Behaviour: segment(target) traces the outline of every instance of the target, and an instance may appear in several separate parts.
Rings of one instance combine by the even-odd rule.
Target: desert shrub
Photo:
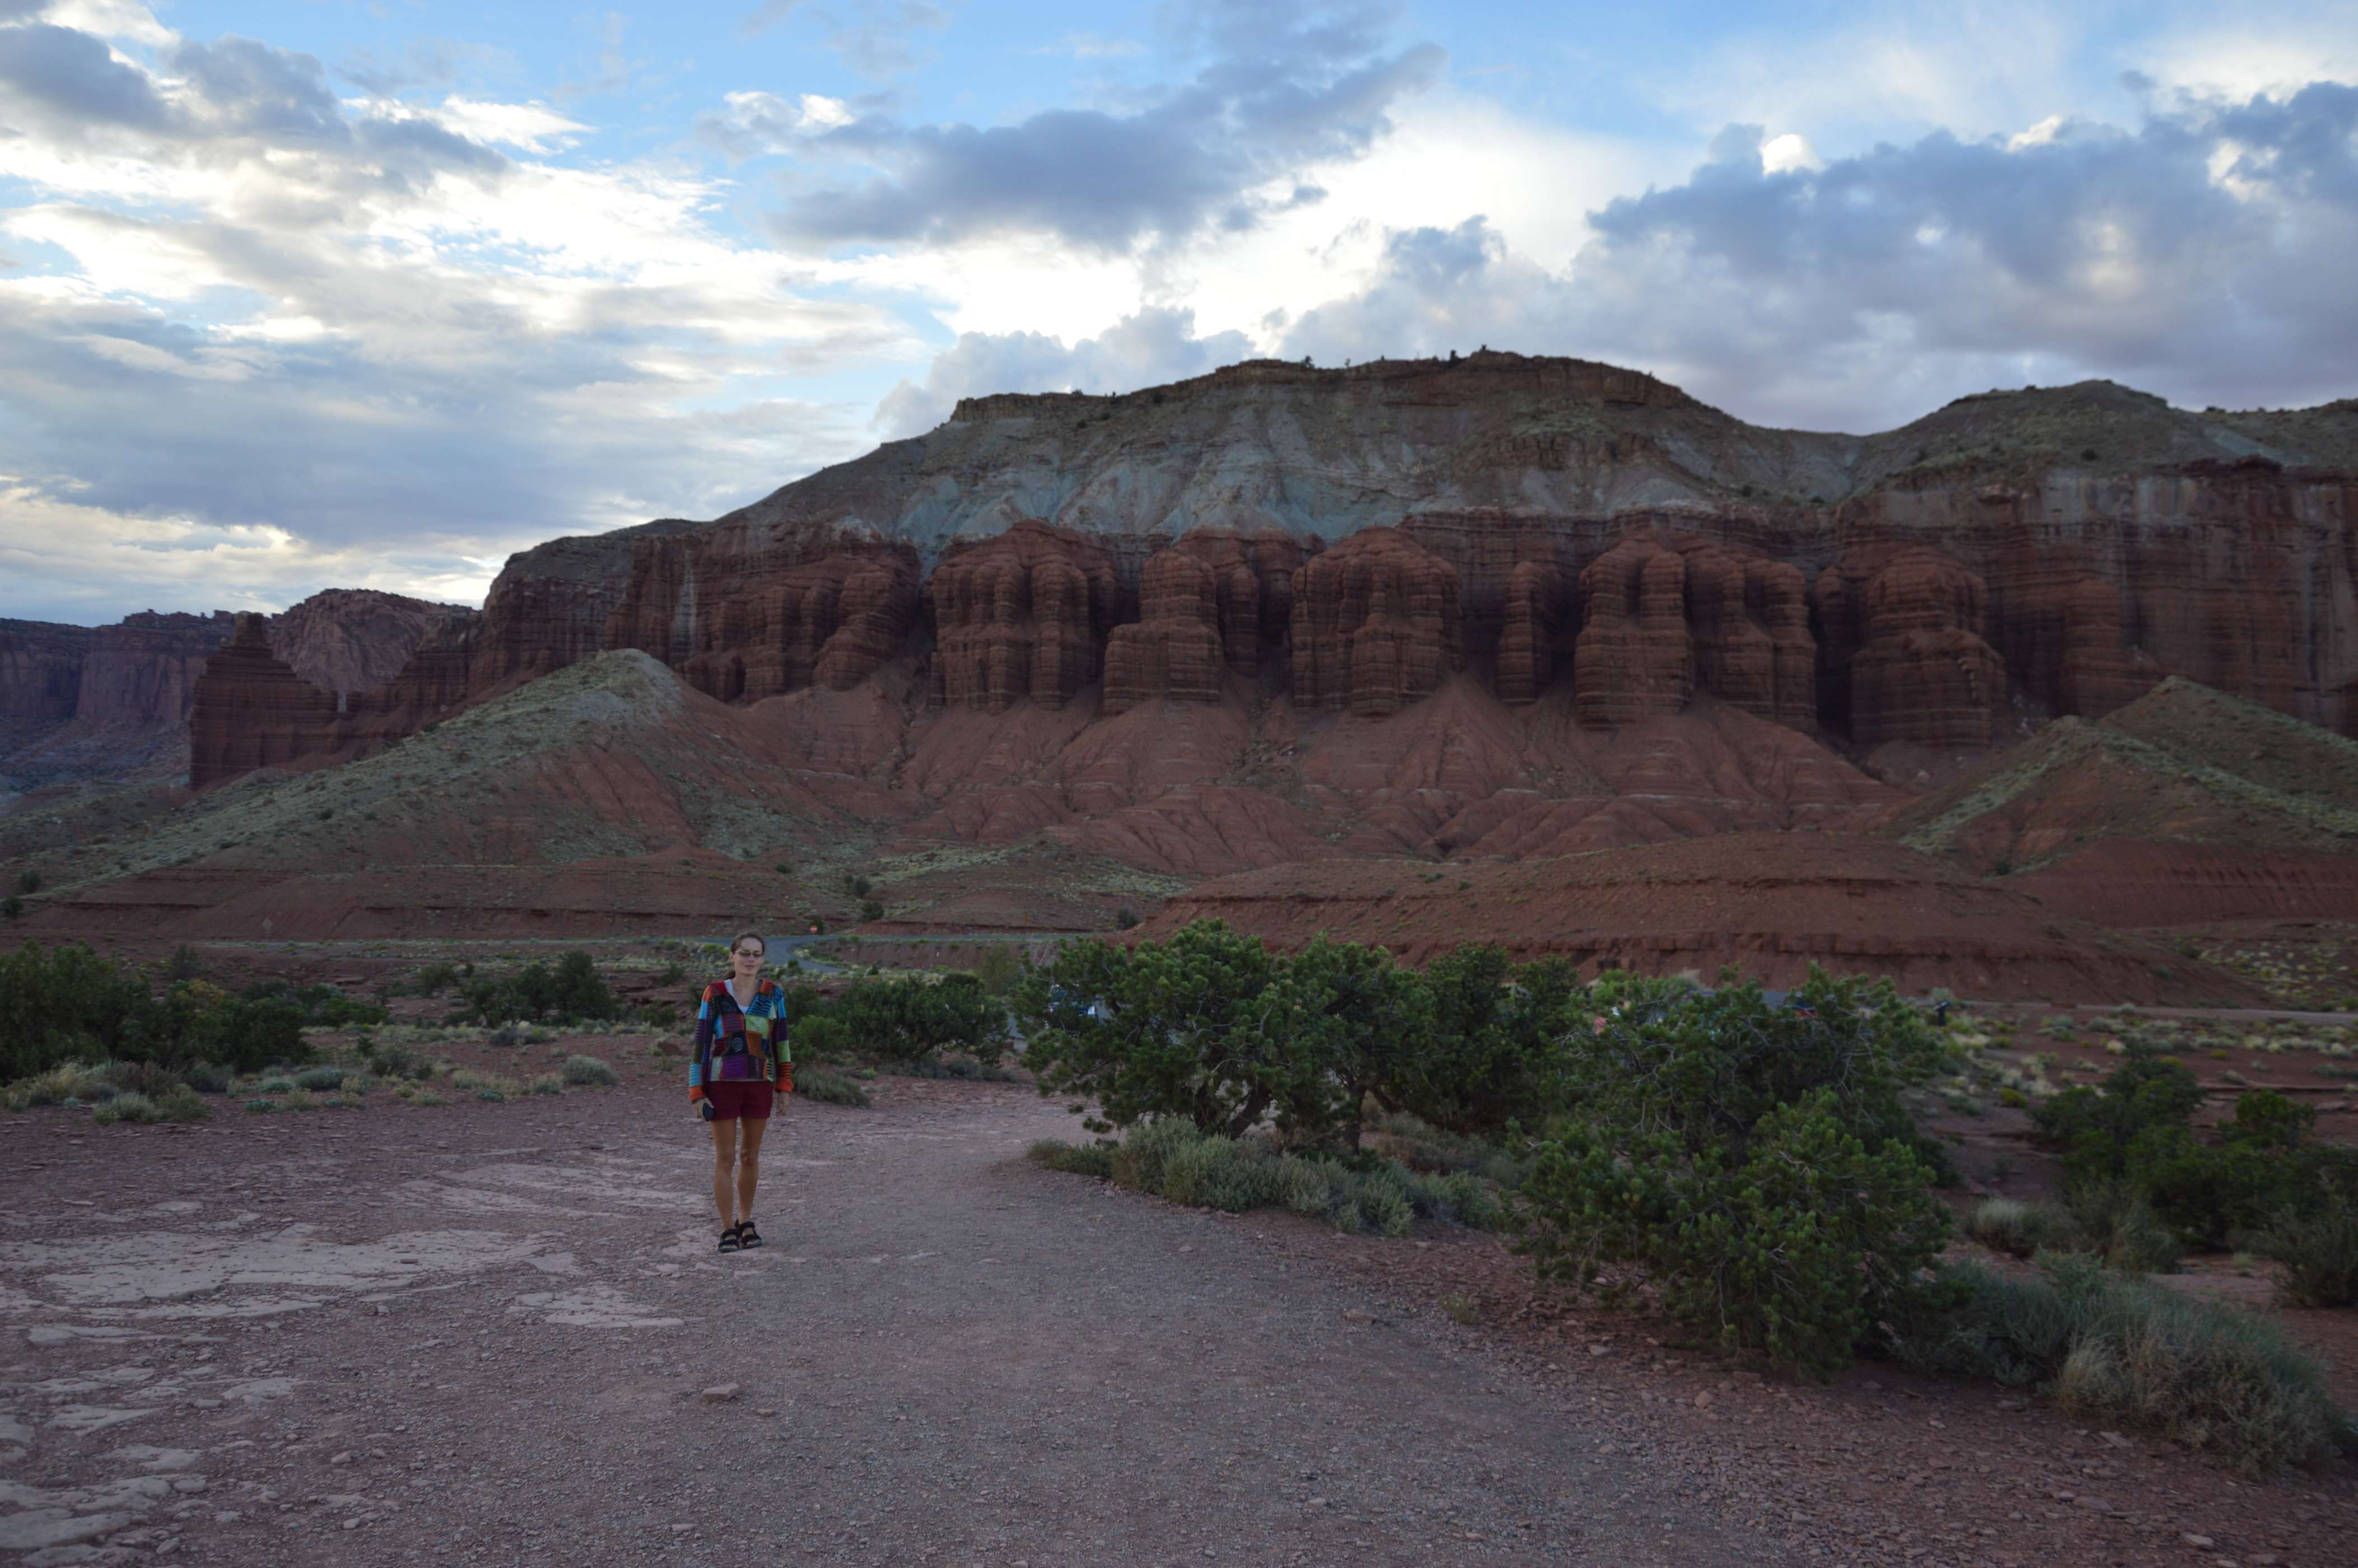
[[[1010,946],[993,945],[986,947],[979,957],[972,972],[977,982],[989,996],[1004,998],[1015,984],[1022,970],[1022,959]]]
[[[101,1125],[127,1121],[143,1124],[152,1124],[165,1119],[155,1102],[146,1095],[135,1092],[124,1092],[116,1095],[93,1109],[92,1119]]]
[[[597,971],[593,960],[586,951],[576,949],[563,954],[553,970],[537,960],[504,976],[475,975],[460,980],[460,1000],[449,1021],[494,1027],[520,1021],[535,1023],[556,1019],[608,1020],[621,1016],[623,1010]]]
[[[490,1101],[503,1101],[522,1092],[515,1081],[500,1075],[478,1072],[471,1069],[460,1069],[450,1076],[451,1086],[455,1089],[470,1093],[476,1098]]]
[[[332,985],[319,984],[298,987],[280,979],[252,984],[240,994],[243,1001],[285,1005],[299,1011],[302,1027],[339,1028],[380,1025],[389,1021],[390,1011],[381,1004],[348,997]]]
[[[303,1037],[304,1015],[299,1008],[283,1000],[225,999],[188,1013],[186,1033],[179,1039],[180,1053],[189,1059],[219,1063],[239,1072],[252,1072],[276,1064],[299,1064],[313,1054]],[[191,982],[189,987],[175,988],[174,997],[203,982]]]
[[[383,1078],[419,1080],[432,1074],[432,1064],[418,1053],[401,1044],[372,1040],[362,1047],[361,1054],[374,1074]]]
[[[1638,1264],[1671,1315],[1697,1325],[1722,1343],[1820,1370],[1844,1365],[1881,1323],[1914,1302],[1947,1238],[1948,1215],[1928,1191],[1934,1175],[1900,1098],[1942,1065],[1940,1041],[1885,981],[1832,979],[1814,968],[1794,1007],[1770,1007],[1756,986],[1731,986],[1705,996],[1678,983],[1608,974],[1581,999],[1591,1022],[1567,1040],[1567,1114],[1549,1124],[1523,1187],[1522,1241],[1541,1278],[1593,1289],[1609,1264]]]
[[[795,1076],[795,1093],[820,1102],[857,1108],[868,1108],[871,1102],[857,1081],[841,1072],[823,1067],[796,1068]]]
[[[433,997],[460,984],[460,976],[457,968],[449,962],[436,962],[420,967],[412,976],[406,988],[410,994],[423,998]]]
[[[563,1082],[568,1085],[579,1086],[612,1087],[621,1084],[620,1075],[610,1064],[600,1058],[580,1054],[567,1057],[562,1069]]]
[[[1408,1112],[1382,1112],[1371,1122],[1368,1146],[1400,1162],[1416,1173],[1441,1174],[1473,1173],[1508,1188],[1520,1185],[1523,1166],[1515,1154],[1491,1139],[1440,1130]]]
[[[1639,1264],[1670,1315],[1705,1328],[1725,1347],[1763,1350],[1775,1359],[1824,1371],[1847,1364],[1876,1325],[1913,1299],[1947,1238],[1948,1216],[1929,1192],[1930,1173],[1903,1140],[1890,1137],[1876,1147],[1844,1126],[1834,1093],[1822,1089],[1799,1103],[1768,1108],[1738,1137],[1685,1139],[1633,1122],[1579,1121],[1541,1145],[1524,1190],[1528,1230],[1521,1243],[1543,1278],[1592,1288],[1607,1262]]]
[[[350,1076],[344,1067],[334,1065],[320,1065],[305,1069],[294,1076],[294,1086],[306,1090],[316,1092],[332,1092],[341,1088]]]
[[[148,1061],[120,1061],[107,1064],[98,1075],[120,1092],[143,1094],[152,1099],[182,1086],[183,1080],[179,1075],[156,1062]]]
[[[558,1074],[544,1074],[534,1077],[527,1086],[529,1092],[538,1095],[562,1095],[566,1087],[566,1079]]]
[[[2109,1267],[2133,1272],[2168,1271],[2174,1269],[2183,1247],[2175,1230],[2160,1218],[2143,1188],[2125,1178],[2084,1180],[2068,1189],[2062,1206],[2072,1225],[2066,1245],[2056,1249],[2092,1253]]]
[[[13,893],[0,900],[0,916],[13,922],[22,918],[26,907],[22,898]]]
[[[1069,944],[1051,966],[1028,969],[1015,989],[1014,1011],[1029,1034],[1024,1058],[1044,1092],[1097,1102],[1089,1129],[1101,1133],[1160,1119],[1182,1118],[1201,1133],[1239,1137],[1267,1118],[1290,1141],[1356,1148],[1362,1108],[1370,1091],[1412,1072],[1410,1063],[1433,1042],[1427,992],[1413,972],[1396,967],[1381,950],[1315,939],[1297,956],[1282,956],[1217,921],[1200,921],[1165,940],[1124,946],[1098,940]]]
[[[68,1060],[140,1055],[152,1003],[144,979],[81,944],[62,944],[46,950],[28,941],[13,953],[0,957],[0,1081],[30,1077]]]
[[[2043,1141],[2061,1152],[2071,1189],[2122,1187],[2139,1195],[2161,1221],[2195,1244],[2223,1249],[2270,1223],[2271,1217],[2304,1195],[2332,1191],[2358,1200],[2358,1152],[2312,1141],[2315,1111],[2271,1090],[2257,1090],[2240,1097],[2234,1116],[2219,1127],[2215,1143],[2199,1140],[2190,1123],[2202,1093],[2190,1070],[2145,1043],[2133,1043],[2100,1089],[2078,1087],[2055,1097],[2033,1111],[2033,1127]]]
[[[187,944],[175,946],[162,970],[162,977],[168,986],[200,978],[204,972],[202,961],[194,947]]]
[[[797,1055],[842,1057],[871,1054],[903,1065],[934,1060],[945,1050],[958,1050],[983,1063],[996,1063],[1006,1051],[1007,1011],[969,974],[952,974],[936,981],[917,978],[863,978],[854,980],[835,999],[823,999],[814,986],[799,985],[788,989],[787,1002],[791,1045]]]
[[[216,1094],[228,1092],[234,1079],[234,1070],[226,1065],[216,1063],[197,1063],[183,1070],[182,1077],[188,1088],[198,1093]]]
[[[874,922],[882,920],[886,914],[885,905],[881,902],[873,899],[862,900],[860,908],[860,918],[864,922]]]
[[[154,1102],[160,1119],[174,1122],[190,1122],[207,1119],[211,1117],[211,1108],[203,1098],[187,1086],[178,1086],[156,1098]]]
[[[2226,1305],[2205,1303],[2104,1270],[2092,1257],[2050,1257],[2036,1280],[2017,1280],[1969,1264],[1950,1271],[1952,1300],[1902,1329],[1896,1346],[1903,1358],[1920,1367],[2050,1391],[2067,1411],[2093,1424],[2139,1423],[2254,1475],[2322,1462],[2358,1444],[2358,1430],[2331,1400],[2319,1362],[2291,1344],[2274,1322]]]
[[[1567,1104],[1566,1053],[1558,1043],[1573,1022],[1567,1015],[1579,987],[1572,967],[1552,958],[1516,969],[1498,946],[1467,943],[1432,961],[1422,977],[1432,999],[1434,1047],[1418,1053],[1410,1071],[1389,1088],[1389,1098],[1422,1121],[1443,1130],[1496,1136],[1512,1122],[1536,1126]]]
[[[1133,909],[1124,906],[1118,910],[1114,917],[1114,925],[1117,930],[1127,930],[1136,927],[1141,922],[1140,917]]]
[[[2318,1193],[2312,1201],[2282,1209],[2252,1242],[2253,1250],[2285,1266],[2287,1272],[2279,1292],[2286,1304],[2309,1307],[2347,1307],[2358,1305],[2358,1205],[2336,1189]]]
[[[1052,1170],[1102,1178],[1111,1178],[1111,1150],[1102,1142],[1078,1145],[1056,1140],[1043,1140],[1034,1142],[1027,1152],[1027,1158]]]
[[[1963,1227],[1970,1237],[1993,1249],[2026,1259],[2038,1252],[2071,1250],[2080,1237],[2080,1226],[2071,1213],[2057,1205],[1994,1197],[1979,1206]]]
[[[28,895],[38,892],[42,884],[42,880],[38,872],[34,870],[28,869],[21,872],[17,880],[16,887],[19,893]]]
[[[1500,1210],[1487,1184],[1469,1174],[1422,1179],[1393,1162],[1362,1156],[1354,1165],[1328,1154],[1287,1152],[1261,1133],[1236,1139],[1201,1132],[1184,1119],[1169,1117],[1134,1128],[1121,1142],[1076,1146],[1048,1140],[1033,1147],[1031,1158],[1054,1169],[1109,1178],[1116,1184],[1184,1204],[1237,1213],[1271,1205],[1347,1229],[1401,1237],[1421,1213],[1449,1224],[1497,1224]]]

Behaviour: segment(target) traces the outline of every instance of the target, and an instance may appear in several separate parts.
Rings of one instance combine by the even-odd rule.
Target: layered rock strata
[[[1310,708],[1347,708],[1361,716],[1380,717],[1431,693],[1464,664],[1460,580],[1456,569],[1397,529],[1369,529],[1314,557],[1293,574],[1291,627],[1293,694],[1297,704]]]
[[[755,699],[813,685],[848,690],[904,648],[917,614],[918,562],[914,549],[863,535],[793,529],[744,521],[698,534],[654,535],[634,540],[630,582],[603,628],[605,647],[642,649],[678,669],[698,688],[723,700]]]
[[[1306,705],[1385,710],[1461,665],[1513,704],[1568,690],[1583,722],[1610,728],[1675,709],[1700,693],[1844,741],[1983,744],[2011,702],[2030,719],[2104,711],[2173,672],[2346,732],[2358,731],[2358,401],[2290,414],[2194,414],[2107,383],[1966,397],[1900,429],[1864,438],[1754,428],[1643,374],[1578,362],[1487,353],[1330,370],[1260,362],[1125,395],[970,398],[939,428],[812,475],[713,524],[666,521],[594,538],[557,540],[510,561],[467,648],[424,685],[480,698],[610,645],[648,649],[712,692],[743,697],[851,680],[900,650],[926,654],[944,702],[1066,701],[1104,670],[1111,707],[1176,695],[1200,701],[1249,667]],[[1363,613],[1325,559],[1384,535],[1403,542],[1366,546],[1418,607]],[[1236,561],[1210,539],[1236,540],[1260,587],[1254,615]],[[1305,608],[1293,580],[1323,572],[1320,607]],[[1303,560],[1270,570],[1269,539],[1301,549]]]
[[[1119,587],[1112,557],[1102,545],[1080,533],[1022,521],[998,536],[959,546],[946,557],[925,585],[924,600],[936,639],[933,676],[935,702],[1000,712],[1023,697],[1046,708],[1060,708],[1100,676],[1105,645],[1119,607]]]
[[[1821,575],[1813,589],[1816,612],[1825,633],[1824,658],[1832,707],[1858,744],[1910,741],[1932,746],[1978,748],[1991,743],[2006,700],[2006,671],[1997,652],[1984,639],[1988,600],[1986,583],[1952,557],[1921,545],[1855,550]]]
[[[1266,533],[1249,537],[1200,530],[1150,556],[1142,568],[1138,590],[1140,620],[1112,629],[1106,650],[1106,710],[1113,714],[1154,698],[1211,702],[1221,698],[1226,673],[1248,681],[1257,679],[1265,665],[1283,663],[1293,603],[1293,579],[1303,558],[1303,546],[1282,534]]]

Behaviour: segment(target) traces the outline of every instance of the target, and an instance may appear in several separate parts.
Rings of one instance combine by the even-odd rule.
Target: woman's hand
[[[707,1098],[706,1090],[702,1086],[692,1086],[688,1091],[688,1098],[691,1105]]]

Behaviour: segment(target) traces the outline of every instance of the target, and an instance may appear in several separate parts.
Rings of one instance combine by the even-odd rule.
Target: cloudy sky
[[[372,586],[476,602],[507,553],[554,535],[725,511],[813,469],[933,424],[967,391],[1132,388],[1263,352],[1325,362],[1493,345],[1638,364],[1753,421],[1822,428],[1887,427],[1973,389],[2108,375],[2191,405],[2283,406],[2358,395],[2358,6],[2299,0],[1744,5],[1668,0],[1648,5],[1145,4],[925,0],[757,0],[614,9],[406,0],[139,5],[135,0],[0,0],[0,615],[96,622],[138,608],[276,608],[324,585]]]

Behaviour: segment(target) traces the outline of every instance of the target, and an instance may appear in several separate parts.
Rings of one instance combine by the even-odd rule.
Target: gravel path
[[[1323,1257],[1291,1219],[1217,1219],[1028,1165],[1023,1147],[1072,1123],[1025,1088],[889,1081],[874,1111],[796,1103],[766,1151],[763,1251],[716,1257],[703,1203],[709,1152],[674,1092],[636,1087],[498,1104],[220,1117],[194,1130],[103,1127],[52,1110],[11,1119],[0,1157],[0,1544],[33,1565],[168,1559],[243,1563],[1087,1563],[1550,1562],[1704,1564],[1782,1561],[1785,1550],[1691,1495],[1684,1466],[1654,1465],[1589,1422],[1576,1384],[1526,1377],[1467,1332]]]

